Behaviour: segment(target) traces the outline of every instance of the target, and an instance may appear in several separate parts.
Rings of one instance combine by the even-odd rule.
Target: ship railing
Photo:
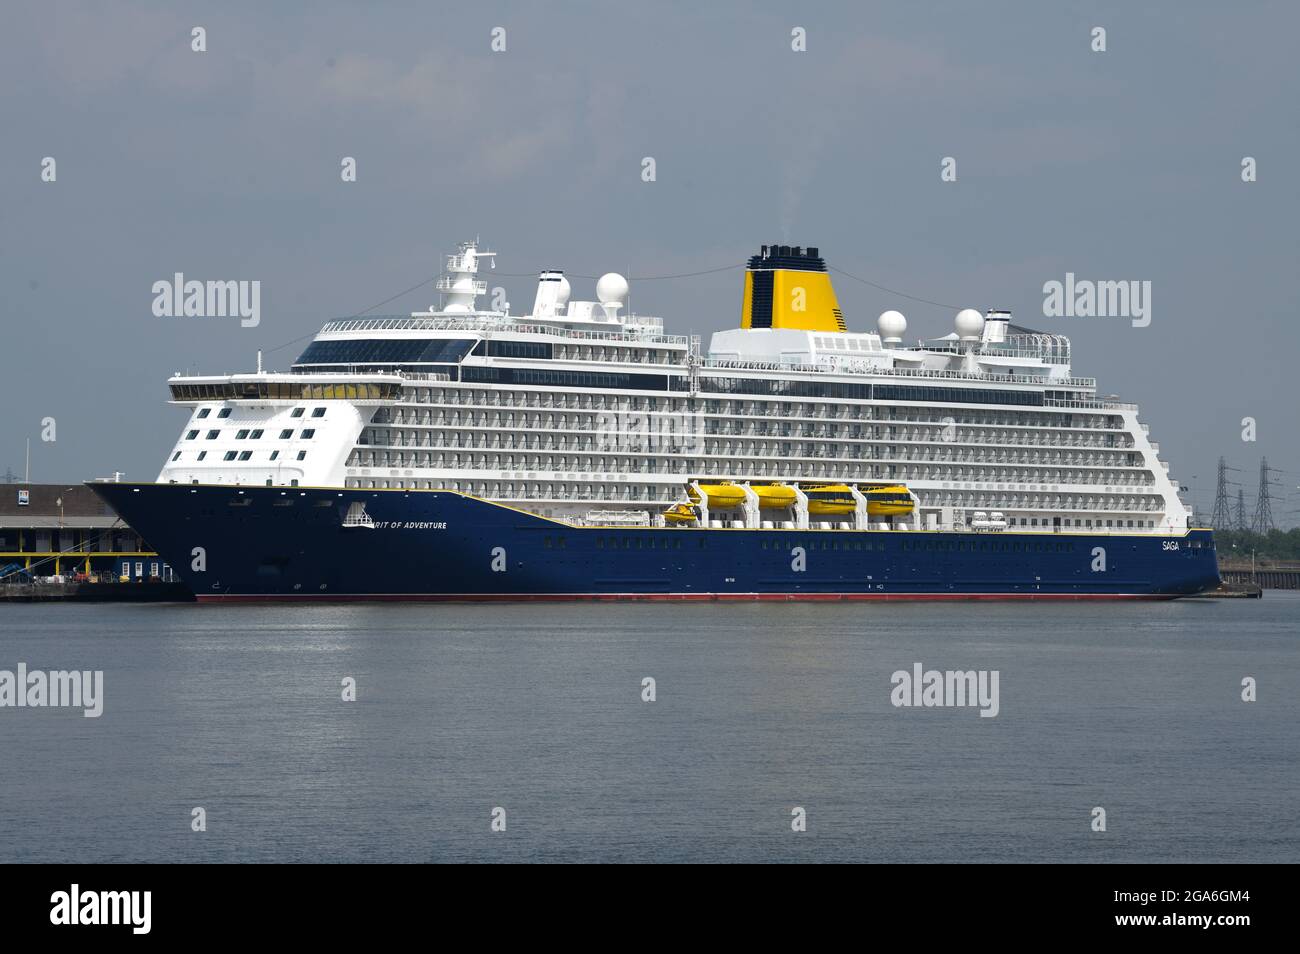
[[[700,361],[703,369],[736,370],[749,370],[804,373],[858,375],[865,377],[888,376],[951,380],[963,380],[987,383],[1007,383],[1096,388],[1096,378],[1046,378],[1040,375],[1002,374],[930,369],[867,367],[852,369],[832,364],[811,364],[791,362],[769,362],[748,360],[707,358]]]
[[[1002,342],[980,342],[975,344],[974,352],[975,356],[1021,357],[1038,359],[1050,364],[1069,365],[1071,358],[1071,346],[1068,338],[1058,335],[1036,334],[1032,335],[1010,335]],[[929,339],[919,348],[906,349],[914,351],[930,351],[954,354],[966,354],[968,344],[950,339]]]
[[[1124,410],[1138,411],[1138,404],[1103,400],[1089,401],[1079,401],[1052,399],[1044,399],[1044,406],[1055,407],[1063,407],[1087,409]]]
[[[446,382],[452,380],[451,374],[442,373],[421,373],[401,371],[397,373],[405,380],[418,381],[431,381]]]
[[[436,291],[448,293],[472,293],[477,296],[485,295],[487,291],[487,285],[485,281],[468,279],[462,275],[440,277],[434,285]],[[462,283],[469,285],[469,288],[457,288]]]
[[[685,346],[689,344],[689,337],[682,335],[669,335],[661,333],[663,319],[632,314],[623,319],[629,327],[623,331],[605,331],[560,328],[540,323],[516,321],[504,316],[500,317],[470,315],[453,317],[422,317],[380,316],[363,319],[336,319],[325,324],[318,334],[331,334],[363,331],[408,330],[454,330],[529,333],[574,340],[581,340],[668,344]]]

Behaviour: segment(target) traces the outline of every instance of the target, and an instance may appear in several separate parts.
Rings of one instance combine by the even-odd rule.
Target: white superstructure
[[[628,282],[612,272],[599,279],[595,300],[572,300],[570,283],[560,271],[542,271],[531,315],[479,309],[486,285],[476,277],[479,260],[493,255],[465,242],[447,261],[440,306],[407,316],[350,318],[327,323],[289,372],[171,377],[172,402],[193,408],[158,482],[457,490],[558,518],[661,522],[663,509],[687,501],[690,482],[905,484],[919,505],[902,527],[969,527],[976,513],[996,513],[1011,527],[1165,533],[1186,529],[1188,514],[1135,406],[1098,398],[1094,379],[1073,376],[1068,339],[1016,328],[1007,312],[962,310],[948,336],[906,346],[906,319],[896,311],[881,315],[876,332],[753,326],[715,333],[705,355],[696,338],[664,333],[662,320],[627,312]]]

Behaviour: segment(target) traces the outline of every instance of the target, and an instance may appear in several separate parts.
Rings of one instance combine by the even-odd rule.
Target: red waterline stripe
[[[768,601],[800,602],[849,601],[1064,601],[1171,600],[1187,594],[933,594],[877,593],[742,594],[720,593],[586,594],[205,594],[196,596],[197,602],[293,602],[297,601],[346,602],[560,602],[718,601],[739,602]]]

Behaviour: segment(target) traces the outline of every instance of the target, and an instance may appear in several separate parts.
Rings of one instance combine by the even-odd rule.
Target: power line
[[[828,264],[828,269],[856,281],[898,297],[947,309],[959,309],[961,306],[929,300],[893,289]],[[639,282],[683,279],[721,273],[745,267],[740,263],[733,263],[712,268],[682,273],[643,276],[629,275],[627,280]],[[410,294],[437,279],[437,275],[424,278],[415,284],[368,307],[337,320],[346,320],[361,317],[384,305]],[[263,351],[267,354],[271,354],[314,336],[317,332],[313,331]],[[491,272],[496,276],[504,278],[524,278],[537,276],[541,270],[519,273]],[[575,274],[568,276],[585,280],[597,280],[600,276]]]
[[[828,265],[829,269],[851,279],[896,296],[914,301],[949,309],[960,309],[962,306],[934,301],[907,294],[887,287],[872,281],[853,274],[837,267]]]
[[[351,315],[345,316],[342,320],[360,317],[375,309],[413,292],[432,281],[436,280],[438,276],[434,276],[422,280],[409,288],[362,310]],[[266,349],[265,353],[269,354],[301,341],[309,337],[313,337],[317,332],[313,331],[292,340],[270,349]]]
[[[632,274],[626,276],[629,281],[651,281],[686,278],[718,273],[744,267],[742,264],[737,263],[704,270],[682,273],[664,275],[644,276]],[[517,278],[538,276],[539,271],[534,271],[522,273],[495,272],[491,273],[501,277]],[[597,280],[602,276],[586,275],[564,272],[565,276],[587,280]]]
[[[653,281],[694,277],[722,272],[744,267],[740,264],[731,264],[715,268],[691,272],[665,275],[645,276],[630,276],[628,280],[645,281]],[[384,305],[403,297],[436,280],[439,276],[435,276],[424,279],[406,289],[355,313],[343,317],[337,320],[347,320],[360,317]],[[264,350],[267,355],[316,335],[313,331],[269,349]],[[506,278],[535,277],[540,271],[533,271],[522,273],[492,272],[496,276]],[[599,276],[573,274],[571,277],[587,280],[597,280]]]

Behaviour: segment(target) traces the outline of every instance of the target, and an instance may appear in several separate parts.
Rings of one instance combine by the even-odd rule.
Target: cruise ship
[[[1019,327],[1007,311],[962,309],[945,335],[907,343],[907,319],[893,309],[880,315],[873,330],[850,330],[818,248],[768,244],[746,263],[739,327],[713,334],[705,352],[698,336],[666,333],[663,321],[629,309],[629,281],[613,272],[598,279],[592,300],[577,300],[562,270],[542,271],[529,314],[480,307],[488,289],[479,269],[496,255],[469,241],[446,257],[437,306],[407,315],[353,317],[327,322],[288,370],[226,375],[175,375],[168,380],[171,401],[190,413],[155,482],[90,485],[183,576],[199,600],[939,599],[1163,599],[1195,594],[1219,584],[1212,531],[1189,527],[1189,512],[1135,405],[1099,396],[1095,379],[1074,375],[1068,338]]]

